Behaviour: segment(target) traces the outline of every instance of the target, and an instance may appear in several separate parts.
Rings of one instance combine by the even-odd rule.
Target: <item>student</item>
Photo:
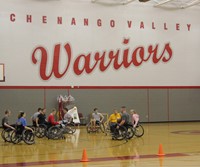
[[[94,110],[92,114],[91,123],[93,128],[95,129],[96,127],[96,125],[98,125],[103,121],[104,117],[101,113],[99,113],[97,108],[94,108]]]
[[[123,106],[121,108],[121,114],[122,112],[121,119],[121,120],[118,126],[116,127],[119,128],[119,126],[123,126],[121,125],[125,126],[129,124],[129,115],[126,110],[126,108],[127,107]]]
[[[38,126],[36,124],[36,120],[42,109],[40,108],[38,108],[37,112],[34,113],[31,118],[33,126]]]
[[[64,116],[63,120],[64,118],[64,122],[65,120],[68,125],[70,123],[74,121],[73,120],[72,116],[68,113],[68,109],[66,108],[63,109]]]
[[[139,121],[139,114],[137,114],[137,112],[133,109],[131,109],[130,112],[132,116],[131,118],[133,119],[131,120],[134,127],[134,129],[137,125]]]
[[[11,111],[10,110],[7,110],[6,109],[5,114],[2,120],[2,125],[3,129],[5,129],[10,128],[14,130],[16,128],[12,127],[15,125],[9,125],[9,117],[11,113]]]
[[[21,125],[27,130],[31,130],[33,133],[33,129],[27,126],[27,122],[25,116],[26,118],[26,113],[22,111],[21,110],[18,116],[17,125]]]
[[[122,120],[121,119],[121,116],[119,112],[118,114],[118,112],[115,108],[113,111],[113,114],[110,115],[108,119],[108,121],[110,128],[111,133],[113,133],[115,128],[117,125],[118,121]]]
[[[53,125],[58,125],[61,123],[56,121],[55,120],[54,116],[56,115],[56,109],[52,109],[52,111],[48,117],[48,121],[50,124],[51,125],[55,126]]]
[[[49,125],[48,124],[48,123],[46,119],[46,108],[42,108],[44,109],[41,109],[39,114],[37,118],[36,119],[36,125],[39,126],[39,124]]]

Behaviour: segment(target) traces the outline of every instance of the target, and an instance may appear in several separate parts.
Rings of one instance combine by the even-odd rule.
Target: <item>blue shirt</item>
[[[21,117],[22,118],[19,118],[17,122],[24,126],[27,126],[27,123],[25,118]]]

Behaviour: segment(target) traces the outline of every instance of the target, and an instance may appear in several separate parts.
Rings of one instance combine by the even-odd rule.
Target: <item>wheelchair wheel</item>
[[[48,139],[56,139],[54,140],[61,138],[63,136],[63,132],[62,131],[59,127],[55,126],[53,126],[49,128],[48,131],[48,136],[47,134]]]
[[[35,129],[35,136],[39,138],[43,138],[45,135],[47,128],[47,126],[43,124],[40,124],[38,128],[37,126]]]
[[[119,140],[127,139],[127,131],[126,127],[122,126],[121,126],[117,129],[116,127],[113,134],[114,139]]]
[[[143,129],[142,125],[137,125],[135,129],[135,136],[140,137],[142,137],[144,134],[144,127]]]
[[[5,129],[4,129],[1,134],[2,137],[5,142],[11,142],[11,135],[13,131],[13,129],[9,128]]]
[[[127,129],[127,139],[129,139],[133,138],[134,134],[135,136],[135,131],[133,127],[132,126],[128,126]]]
[[[12,130],[11,137],[11,142],[15,144],[17,144],[22,141],[22,135],[18,132],[15,130],[13,132]]]
[[[76,128],[75,123],[71,122],[73,123],[68,124],[67,126],[69,130],[69,134],[74,134],[76,132]]]
[[[34,141],[35,136],[33,132],[31,130],[25,129],[22,133],[22,138],[25,143],[31,145],[35,143],[35,139]]]
[[[93,132],[92,126],[90,121],[86,126],[86,129],[88,133]]]

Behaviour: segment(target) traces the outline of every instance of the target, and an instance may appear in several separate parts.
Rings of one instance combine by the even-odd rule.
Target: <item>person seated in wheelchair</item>
[[[33,132],[33,129],[27,126],[27,122],[25,116],[26,118],[26,113],[22,111],[20,111],[18,117],[18,119],[16,123],[17,128],[19,131],[20,134],[24,129],[29,130]]]
[[[67,125],[68,124],[73,123],[73,118],[68,112],[68,108],[64,108],[63,111],[64,115],[63,119],[63,123]]]
[[[10,125],[9,122],[9,117],[11,113],[11,111],[10,110],[6,110],[5,113],[4,117],[2,119],[2,126],[4,130],[9,128],[14,130],[14,128],[15,130],[14,125]]]
[[[48,119],[48,125],[49,127],[54,126],[58,126],[63,122],[61,121],[55,121],[55,116],[57,112],[56,113],[56,109],[52,109],[52,111],[49,115],[47,121]]]
[[[38,108],[37,112],[34,113],[31,117],[33,127],[36,127],[37,125],[36,120],[38,116],[41,112],[42,109],[40,108]]]
[[[46,108],[42,108],[44,109],[41,109],[39,114],[36,119],[36,126],[38,127],[40,125],[44,125],[48,126],[48,122],[46,118]]]
[[[97,108],[94,108],[94,112],[93,110],[91,121],[90,120],[92,127],[92,129],[96,129],[96,126],[100,126],[100,125],[103,121],[104,120],[104,116],[100,113],[99,113]]]
[[[120,122],[119,123],[116,128],[119,128],[121,126],[125,126],[126,127],[130,125],[131,124],[129,120],[130,117],[126,110],[126,108],[127,107],[123,106],[121,108],[121,113],[122,113]]]
[[[114,140],[116,135],[120,135],[118,133],[120,132],[117,130],[121,128],[119,127],[124,127],[126,129],[130,124],[129,119],[129,115],[126,111],[126,107],[124,106],[122,106],[121,109],[121,118],[118,122],[116,126],[115,125],[113,129],[114,133],[112,133],[112,139]]]
[[[108,119],[109,127],[110,125],[110,129],[111,135],[114,131],[114,130],[116,127],[118,123],[121,119],[121,115],[116,108],[115,110],[114,108],[113,112],[114,113],[110,115]]]
[[[131,121],[133,125],[134,128],[136,128],[137,124],[138,126],[139,120],[139,114],[133,109],[131,109],[130,112],[132,116],[131,119],[132,117]]]

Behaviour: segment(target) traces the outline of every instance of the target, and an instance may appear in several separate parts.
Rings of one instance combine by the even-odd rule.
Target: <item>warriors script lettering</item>
[[[135,47],[134,49],[130,49],[129,43],[130,39],[123,39],[121,49],[102,51],[103,52],[98,51],[94,53],[90,52],[88,54],[82,53],[78,54],[72,61],[73,56],[72,53],[72,46],[68,43],[63,46],[60,44],[56,44],[54,47],[52,64],[47,68],[47,62],[50,55],[48,55],[49,51],[43,46],[36,47],[32,53],[32,61],[35,65],[39,65],[39,69],[40,77],[44,80],[49,80],[53,75],[57,78],[63,78],[69,70],[71,65],[73,66],[73,71],[76,75],[80,75],[84,73],[91,74],[96,68],[101,72],[105,72],[111,66],[113,66],[114,70],[120,70],[123,66],[123,68],[138,67],[144,63],[151,60],[153,64],[158,64],[156,63],[162,62],[166,63],[172,58],[173,54],[172,47],[171,49],[170,43],[165,43],[164,46],[160,46],[160,44],[150,45],[146,47],[142,46]],[[59,66],[61,57],[65,55],[66,65],[63,69]],[[61,51],[64,47],[64,52],[61,56]],[[50,71],[49,73],[46,71]]]

